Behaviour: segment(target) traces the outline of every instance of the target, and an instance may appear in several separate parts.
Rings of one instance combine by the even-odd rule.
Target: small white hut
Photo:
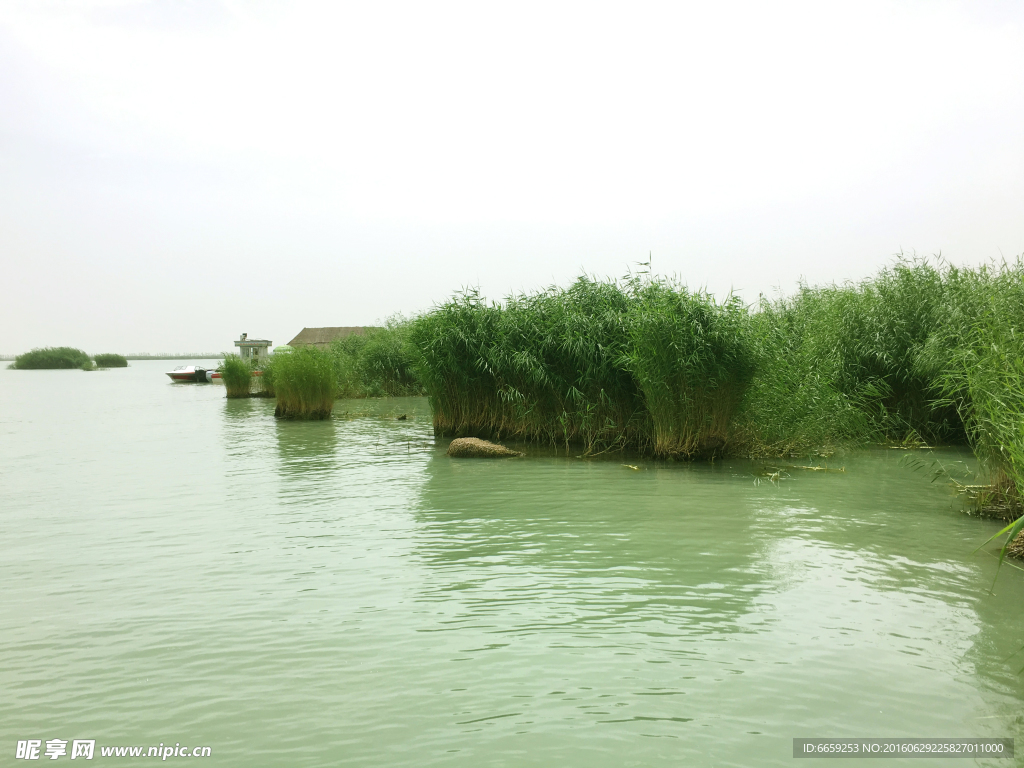
[[[239,355],[244,359],[261,359],[265,357],[269,354],[269,349],[273,341],[260,339],[249,339],[247,333],[242,333],[240,339],[235,341],[234,345],[239,348]]]

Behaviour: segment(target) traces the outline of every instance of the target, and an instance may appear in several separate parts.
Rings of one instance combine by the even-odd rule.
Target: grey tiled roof
[[[361,335],[366,333],[370,328],[358,326],[354,327],[333,327],[305,328],[287,344],[294,347],[310,345],[324,347],[329,346],[334,340],[344,338],[351,335]]]

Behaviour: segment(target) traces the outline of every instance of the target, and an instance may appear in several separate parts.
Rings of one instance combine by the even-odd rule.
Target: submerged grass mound
[[[68,369],[81,368],[86,362],[91,362],[87,353],[80,349],[68,347],[49,347],[34,349],[17,357],[8,368],[21,370],[42,369]]]
[[[568,289],[552,288],[539,294],[512,296],[503,304],[488,304],[473,292],[464,293],[417,320],[409,336],[419,355],[417,366],[433,408],[435,431],[440,435],[515,439],[581,445],[589,452],[628,448],[669,456],[692,456],[719,451],[728,441],[728,420],[753,370],[743,326],[744,308],[734,301],[719,306],[709,294],[692,294],[669,280],[602,282],[583,277]]]
[[[96,354],[94,359],[97,366],[105,368],[122,367],[127,367],[128,363],[127,358],[119,354],[112,353]]]
[[[220,367],[221,379],[225,385],[228,398],[238,398],[249,397],[253,376],[253,370],[249,361],[235,354],[226,354]]]
[[[458,458],[491,458],[520,457],[524,454],[501,445],[472,437],[454,439],[449,445],[445,455]]]
[[[330,352],[313,347],[303,347],[293,352],[275,357],[273,364],[273,383],[277,399],[275,416],[280,418],[299,419],[325,419],[330,418],[338,387],[335,361]]]

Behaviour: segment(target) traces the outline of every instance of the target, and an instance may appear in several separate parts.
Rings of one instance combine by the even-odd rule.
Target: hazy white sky
[[[617,276],[652,252],[655,270],[723,294],[733,289],[752,302],[759,292],[870,275],[901,249],[970,264],[1024,253],[1024,2],[842,2],[494,3],[184,2],[4,2],[0,4],[0,354],[65,343],[94,352],[226,350],[242,330],[283,344],[304,326],[369,324],[392,313],[423,311],[465,285],[478,285],[489,298],[570,280],[581,272]]]

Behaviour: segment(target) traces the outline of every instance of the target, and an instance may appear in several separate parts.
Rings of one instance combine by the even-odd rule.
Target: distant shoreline
[[[221,359],[225,356],[223,352],[209,353],[182,353],[132,354],[124,355],[129,360],[182,360],[205,359]],[[18,356],[14,355],[0,355],[0,361],[13,361]]]
[[[222,359],[225,353],[220,352],[214,353],[160,354],[146,354],[126,355],[127,360],[166,360],[189,359]]]

